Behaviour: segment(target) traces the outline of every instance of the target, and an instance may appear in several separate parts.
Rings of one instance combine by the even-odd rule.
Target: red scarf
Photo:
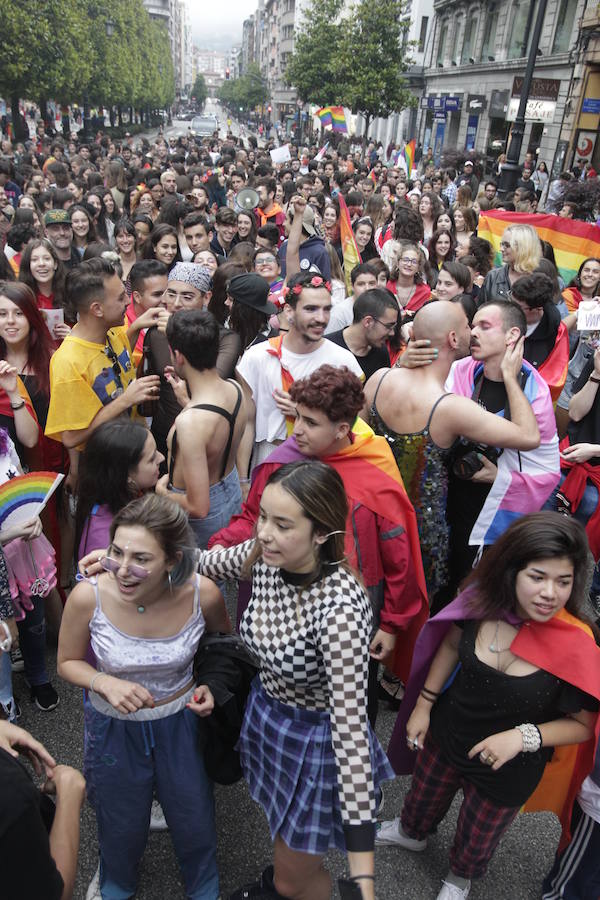
[[[600,493],[600,466],[592,465],[588,462],[578,463],[567,460],[561,456],[561,469],[569,471],[559,490],[567,501],[572,513],[576,511],[582,500],[588,481],[594,485]],[[591,552],[597,562],[600,558],[600,503],[589,519],[585,527]],[[561,451],[570,445],[569,437],[565,436],[558,447]]]

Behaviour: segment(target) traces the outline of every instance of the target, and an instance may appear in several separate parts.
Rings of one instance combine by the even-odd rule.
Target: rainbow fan
[[[46,471],[40,471],[21,475],[7,481],[0,486],[0,530],[22,523],[36,516],[40,515],[52,495],[64,479],[64,475]]]

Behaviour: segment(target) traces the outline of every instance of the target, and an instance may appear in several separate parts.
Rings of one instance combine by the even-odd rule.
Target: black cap
[[[228,293],[234,300],[268,315],[277,314],[277,307],[267,299],[270,291],[269,284],[261,275],[253,272],[236,275],[230,281],[228,287]]]

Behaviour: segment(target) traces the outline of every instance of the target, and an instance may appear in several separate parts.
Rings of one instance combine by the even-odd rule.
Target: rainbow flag
[[[342,106],[327,106],[317,110],[316,114],[320,119],[323,127],[331,126],[333,131],[343,133],[347,133],[347,128],[345,114]]]
[[[340,238],[343,255],[343,263],[346,286],[349,296],[352,292],[351,273],[354,267],[361,262],[361,258],[356,243],[351,223],[350,215],[345,201],[340,192],[337,197],[340,208]]]
[[[404,152],[404,156],[407,168],[407,173],[409,178],[414,167],[414,163],[416,146],[416,140],[413,138],[410,142],[405,145]]]
[[[481,213],[477,230],[478,237],[487,239],[492,244],[495,254],[495,265],[501,265],[500,241],[505,228],[512,224],[528,224],[533,226],[541,239],[549,242],[553,247],[558,270],[566,285],[574,278],[582,262],[589,257],[600,257],[600,230],[598,226],[575,220],[566,219],[557,215],[520,213],[495,210]]]
[[[371,170],[368,177],[372,180],[376,188],[377,186],[377,177],[373,170]]]

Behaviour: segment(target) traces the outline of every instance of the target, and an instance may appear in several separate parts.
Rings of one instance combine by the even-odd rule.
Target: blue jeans
[[[85,756],[84,769],[90,801],[96,812],[100,853],[100,887],[103,900],[127,900],[135,894],[138,878],[138,867],[146,845],[154,790],[163,809],[185,884],[186,896],[192,900],[216,900],[219,894],[214,813],[213,786],[206,774],[202,752],[199,745],[198,720],[194,713],[186,709],[162,719],[141,722],[112,718],[97,711],[86,698],[84,702],[85,722]]]
[[[20,648],[23,656],[25,677],[31,686],[36,686],[50,682],[46,666],[46,637],[45,604],[44,598],[38,597],[29,597],[34,607],[26,613],[25,618],[17,622],[19,637]]]
[[[241,490],[237,470],[235,466],[230,473],[217,483],[210,486],[209,494],[210,498],[210,507],[207,516],[203,518],[190,518],[189,522],[195,534],[197,546],[201,549],[207,549],[209,539],[222,528],[228,525],[233,515],[240,512],[242,503]]]
[[[573,513],[573,517],[586,526],[590,518],[595,512],[597,508],[599,500],[599,494],[597,488],[589,482],[586,485],[583,496],[577,510]],[[542,509],[555,511],[557,507],[556,496],[560,489],[567,475],[562,473],[559,483],[544,505]],[[595,567],[591,589],[591,594],[600,594],[600,574],[598,562]]]
[[[0,705],[6,709],[10,708],[13,701],[12,678],[12,672],[9,652],[0,652]]]

